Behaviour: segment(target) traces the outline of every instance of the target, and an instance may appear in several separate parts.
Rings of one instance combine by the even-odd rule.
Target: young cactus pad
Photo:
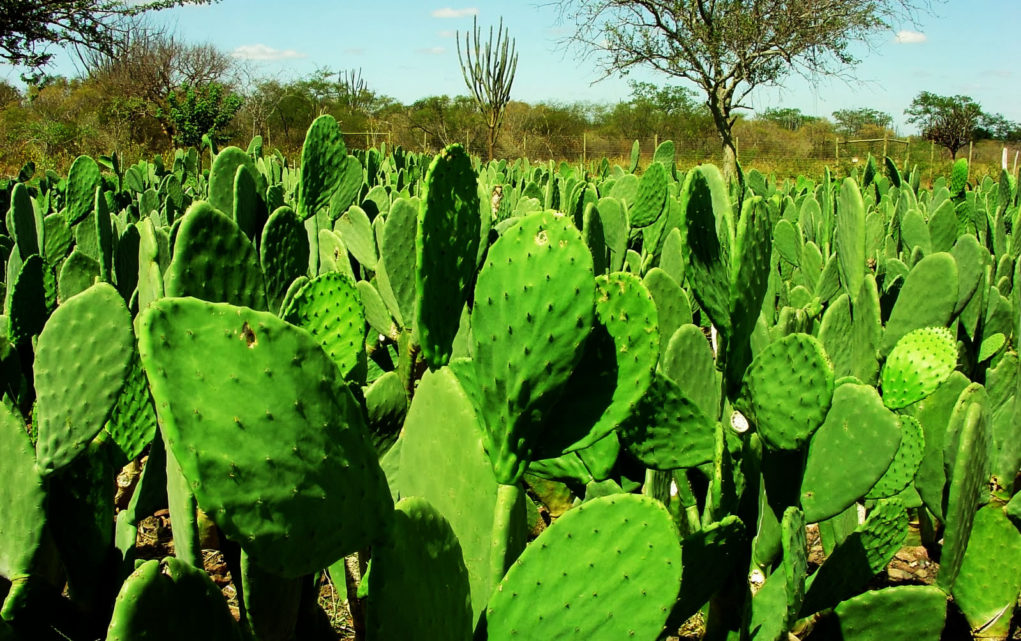
[[[889,409],[899,409],[918,401],[932,393],[954,370],[957,360],[957,344],[951,331],[942,327],[929,327],[912,331],[901,338],[888,356],[882,374],[883,402]]]
[[[309,333],[264,312],[192,299],[163,299],[153,304],[139,319],[139,348],[167,445],[176,458],[202,510],[232,539],[238,542],[260,566],[285,578],[311,573],[369,544],[380,534],[392,508],[389,490],[365,431],[362,412],[342,380],[336,367]]]

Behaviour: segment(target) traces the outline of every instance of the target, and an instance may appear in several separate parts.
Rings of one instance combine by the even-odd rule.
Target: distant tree
[[[769,121],[774,123],[790,131],[798,131],[803,125],[818,120],[818,117],[806,115],[796,108],[770,108],[757,115],[758,119]]]
[[[510,99],[510,92],[514,79],[518,59],[515,42],[503,31],[502,18],[494,42],[492,27],[490,27],[489,37],[483,48],[481,41],[481,35],[476,19],[473,18],[473,32],[465,34],[463,56],[460,41],[460,31],[456,35],[458,56],[464,79],[479,109],[485,118],[488,131],[487,147],[489,160],[493,159],[496,139],[500,129],[506,107]]]
[[[243,104],[243,98],[230,92],[224,85],[217,83],[209,83],[201,86],[184,85],[167,96],[167,107],[160,113],[173,125],[173,139],[175,144],[183,146],[199,146],[203,135],[207,135],[217,143],[222,143],[228,138],[222,133]]]
[[[672,77],[691,81],[702,91],[723,146],[725,174],[734,175],[737,152],[732,132],[738,109],[747,107],[742,102],[755,87],[780,84],[792,71],[815,75],[841,75],[856,61],[852,52],[854,43],[885,33],[893,20],[909,16],[928,2],[922,0],[721,0],[555,0],[563,19],[575,23],[568,40],[601,57],[603,72],[607,75],[628,73],[632,68],[651,68]]]
[[[0,109],[11,103],[20,101],[22,98],[22,94],[18,88],[4,80],[0,80]]]
[[[111,51],[117,34],[124,29],[124,20],[152,11],[188,4],[207,4],[216,0],[156,0],[142,1],[120,0],[4,0],[0,5],[0,58],[14,65],[22,65],[32,70],[28,77],[37,78],[41,68],[50,62],[53,55],[50,51],[51,46],[70,46],[105,52]]]
[[[975,139],[990,139],[1004,141],[1015,142],[1021,139],[1021,124],[1007,120],[1002,114],[984,114],[975,132]]]
[[[889,129],[893,123],[893,119],[891,115],[871,108],[864,107],[852,109],[842,109],[832,113],[836,127],[836,132],[843,137],[858,137],[868,127],[881,130]]]
[[[971,98],[963,95],[949,96],[941,96],[923,90],[905,111],[908,116],[907,121],[918,126],[924,138],[948,149],[955,160],[958,151],[975,139],[978,128],[985,116],[980,106]]]

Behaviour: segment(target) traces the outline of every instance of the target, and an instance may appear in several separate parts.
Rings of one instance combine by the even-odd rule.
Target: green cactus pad
[[[488,635],[491,639],[530,638],[612,640],[633,638],[650,640],[659,634],[678,595],[682,569],[680,544],[672,519],[661,503],[649,497],[621,494],[587,501],[563,515],[534,540],[508,571],[490,598],[486,619]]]
[[[310,577],[300,577],[293,579],[283,580],[253,562],[248,554],[241,549],[239,563],[232,567],[232,572],[239,573],[240,583],[235,585],[240,593],[240,609],[246,625],[246,637],[261,641],[297,639],[296,633],[303,592],[311,587]],[[336,586],[343,585],[342,580]]]
[[[840,279],[846,293],[853,299],[860,289],[866,269],[865,248],[866,244],[865,221],[865,209],[858,185],[852,178],[848,178],[842,183],[837,201],[836,224],[834,235],[834,242],[838,264]]]
[[[677,384],[664,374],[658,374],[632,417],[620,430],[620,439],[629,452],[647,466],[657,470],[668,470],[694,467],[713,460],[714,448],[714,422],[707,418],[697,405],[685,396]]]
[[[785,510],[781,524],[781,538],[783,554],[782,562],[786,581],[785,591],[787,599],[787,615],[785,619],[786,624],[789,628],[796,620],[805,597],[805,581],[808,569],[807,544],[807,538],[804,515],[798,507],[792,506]]]
[[[936,587],[907,585],[866,592],[842,603],[835,608],[832,614],[821,620],[813,632],[813,638],[826,639],[840,639],[844,641],[939,641],[945,625],[947,602],[945,593]]]
[[[419,207],[418,199],[396,199],[392,205],[383,229],[383,240],[381,244],[382,261],[402,318],[408,319],[409,325],[415,317],[415,270],[416,261],[415,240]]]
[[[123,300],[112,285],[101,283],[68,300],[53,313],[38,339],[34,372],[38,403],[36,418],[38,438],[36,445],[37,465],[43,475],[47,475],[67,465],[85,450],[86,446],[104,426],[116,402],[130,370],[130,360],[133,349],[133,338],[131,318]],[[69,364],[67,354],[75,354],[74,360]]]
[[[925,450],[925,443],[924,434],[920,423],[911,416],[899,415],[898,419],[901,427],[901,441],[896,454],[888,469],[867,494],[864,498],[871,499],[890,498],[895,496],[910,486],[920,466]]]
[[[74,225],[86,218],[93,210],[95,192],[101,181],[101,176],[99,167],[95,160],[88,156],[79,156],[70,166],[67,179],[67,205],[65,209],[65,217],[69,225]]]
[[[739,222],[735,245],[731,250],[730,316],[732,328],[728,339],[725,369],[728,397],[733,399],[739,391],[742,377],[752,359],[751,337],[760,315],[769,277],[772,246],[772,228],[768,206],[759,196],[744,201],[742,217]]]
[[[365,431],[362,412],[341,379],[338,370],[309,333],[265,312],[189,299],[163,299],[153,304],[139,319],[139,349],[168,446],[177,459],[203,511],[260,566],[285,578],[311,573],[370,543],[379,535],[392,508],[389,490]]]
[[[879,502],[868,518],[841,542],[835,548],[822,565],[809,579],[804,602],[800,614],[804,616],[829,608],[857,593],[877,574],[884,570],[904,543],[908,534],[908,514],[902,502],[895,500]]]
[[[472,636],[472,616],[468,574],[462,556],[462,550],[450,525],[426,499],[411,497],[398,502],[384,542],[373,547],[371,587],[368,595],[366,628],[368,641],[388,641],[398,639],[415,639],[443,641],[469,641]]]
[[[296,278],[307,274],[310,247],[308,237],[301,221],[290,207],[280,207],[270,215],[263,229],[259,250],[262,269],[264,273],[267,297],[271,309],[280,309],[289,286]]]
[[[991,504],[983,507],[976,514],[966,551],[958,574],[953,586],[954,601],[964,614],[974,634],[987,638],[1007,638],[1014,604],[1021,592],[1021,533],[1010,521],[998,505]]]
[[[698,167],[687,175],[681,202],[686,203],[685,220],[687,227],[688,260],[685,271],[693,293],[700,306],[708,315],[713,325],[726,337],[730,335],[730,284],[729,259],[717,233],[718,225],[717,218],[725,213],[716,211],[716,203],[710,182],[712,177],[706,175],[702,167]]]
[[[8,322],[7,336],[14,345],[24,345],[29,343],[32,337],[38,335],[43,329],[47,321],[47,309],[44,270],[48,269],[43,260],[37,253],[27,257],[21,266],[13,282],[8,280],[9,287]]]
[[[949,185],[948,185],[951,196],[957,197],[962,195],[967,184],[969,169],[967,158],[956,159],[956,161],[952,167]]]
[[[308,330],[337,365],[343,377],[356,380],[364,379],[366,366],[365,341],[366,331],[365,314],[356,285],[346,276],[334,272],[321,275],[307,282],[293,297],[282,315],[284,320]]]
[[[671,613],[666,627],[676,630],[689,618],[699,611],[720,588],[724,586],[741,556],[740,549],[748,543],[745,527],[737,516],[729,515],[721,520],[710,524],[704,528],[685,537],[681,542],[683,566],[680,593]]]
[[[345,167],[348,158],[345,144],[338,124],[334,117],[328,114],[320,116],[310,125],[302,148],[299,199],[297,212],[303,220],[307,220],[321,210],[329,207],[334,194],[347,174]]]
[[[152,441],[156,431],[156,417],[146,377],[136,350],[132,344],[130,366],[119,396],[112,410],[106,428],[117,445],[129,461],[141,455],[145,447]]]
[[[261,175],[258,171],[252,158],[243,150],[232,146],[221,150],[214,159],[209,174],[209,185],[208,200],[210,205],[229,217],[234,215],[234,205],[235,183],[239,168],[243,166],[248,172],[251,179]]]
[[[663,212],[667,197],[667,189],[668,177],[666,168],[658,163],[653,163],[645,171],[638,182],[637,192],[634,202],[629,203],[628,211],[631,227],[640,228],[648,226],[655,222]]]
[[[14,237],[20,256],[26,259],[32,255],[40,253],[40,223],[37,219],[36,211],[26,185],[22,183],[16,183],[11,191],[9,220],[12,224],[12,228],[8,230]]]
[[[652,296],[657,308],[657,316],[659,320],[659,331],[661,339],[661,350],[665,351],[667,347],[666,343],[681,325],[691,324],[692,320],[691,305],[686,294],[677,281],[661,268],[656,267],[649,270],[643,278],[643,283]]]
[[[471,587],[473,621],[478,619],[494,586],[490,574],[491,538],[497,501],[497,482],[482,443],[482,430],[476,410],[459,381],[448,367],[425,375],[419,384],[404,424],[400,455],[399,489],[402,496],[419,496],[429,501],[448,521],[460,544]],[[510,547],[516,552],[523,549],[525,541],[525,509],[522,501],[512,530]]]
[[[788,583],[784,566],[780,566],[770,574],[763,584],[751,598],[750,611],[748,626],[753,632],[749,637],[756,641],[776,641],[780,639],[787,628],[788,598],[786,591]]]
[[[381,457],[395,443],[401,430],[408,407],[408,397],[397,371],[390,371],[382,375],[364,390],[365,402],[370,437],[377,452]]]
[[[46,496],[42,481],[35,468],[35,454],[23,421],[4,404],[0,404],[0,449],[5,453],[0,459],[0,477],[9,480],[0,486],[0,575],[8,580],[25,576],[33,568],[33,560],[40,545],[46,523],[44,504]]]
[[[887,322],[880,346],[880,353],[887,356],[903,336],[916,329],[927,327],[938,327],[947,325],[952,315],[958,299],[958,273],[956,263],[951,254],[943,252],[929,255],[914,265],[901,288]]]
[[[348,155],[339,165],[339,171],[340,177],[329,203],[330,216],[334,220],[344,213],[356,201],[364,183],[363,168],[357,157]]]
[[[480,387],[486,446],[499,482],[511,484],[520,478],[540,434],[542,415],[550,409],[583,355],[581,348],[593,325],[595,288],[591,256],[579,232],[567,218],[549,211],[525,216],[508,229],[491,247],[485,264],[479,273],[471,319],[474,360]]]
[[[714,421],[718,418],[720,411],[720,376],[717,370],[711,344],[698,326],[688,323],[679,327],[669,339],[669,343],[662,353],[659,370],[675,381],[683,394],[694,403],[707,419]]]
[[[967,405],[963,426],[959,435],[957,451],[953,459],[947,476],[948,496],[946,501],[944,538],[937,584],[948,592],[952,590],[964,557],[977,509],[988,482],[987,472],[989,437],[986,414],[981,403],[974,402]]]
[[[450,145],[434,159],[426,175],[417,226],[416,253],[417,326],[423,357],[433,370],[449,361],[453,339],[457,331],[462,307],[467,299],[469,283],[475,274],[480,237],[481,218],[476,176],[467,153],[460,145]]]
[[[888,356],[882,372],[883,404],[892,409],[899,409],[923,399],[934,391],[953,372],[957,362],[957,343],[950,330],[940,327],[930,327],[912,331],[902,337]]]
[[[741,406],[746,406],[760,436],[766,444],[775,449],[798,449],[807,441],[826,418],[834,391],[834,373],[820,344],[814,337],[806,334],[791,334],[769,345],[757,355],[745,373],[743,394]]]
[[[583,449],[602,439],[628,419],[635,411],[652,384],[653,375],[659,356],[659,335],[657,329],[657,311],[651,296],[637,276],[624,273],[596,277],[596,327],[585,346],[586,353],[578,367],[572,375],[560,400],[545,420],[556,428],[556,432],[544,435],[544,440],[561,441],[561,435],[576,439],[560,449],[565,452]],[[609,340],[598,340],[596,334],[603,332]],[[608,352],[591,358],[589,352],[593,351]],[[605,344],[606,349],[595,349]]]
[[[831,406],[825,420],[810,440],[801,492],[801,502],[807,522],[817,522],[837,515],[868,492],[888,469],[896,454],[901,438],[901,431],[896,416],[885,407],[875,389],[867,386],[850,383],[835,387]],[[846,474],[845,469],[854,468],[856,474]]]
[[[193,568],[171,556],[160,561],[153,559],[141,564],[122,585],[115,603],[106,641],[174,641],[185,638],[196,639],[204,638],[237,641],[241,639],[240,631],[219,589],[204,571]]]
[[[378,259],[375,239],[372,228],[372,223],[364,210],[360,207],[352,206],[335,222],[334,231],[339,234],[353,257],[365,268],[375,272]]]
[[[192,205],[182,219],[174,244],[173,257],[165,276],[165,290],[168,297],[194,297],[212,302],[223,302],[263,310],[267,309],[264,278],[255,247],[230,218],[207,203],[201,201]]]

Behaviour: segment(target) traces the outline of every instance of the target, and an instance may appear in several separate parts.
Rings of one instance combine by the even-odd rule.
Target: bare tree
[[[485,117],[488,132],[487,147],[489,160],[493,160],[495,143],[509,99],[518,60],[515,43],[503,30],[501,18],[494,44],[492,27],[490,27],[488,40],[483,49],[477,19],[473,19],[473,35],[466,32],[463,57],[460,40],[460,31],[456,36],[459,61],[465,81],[479,109]]]
[[[78,53],[87,75],[93,81],[102,83],[110,94],[117,97],[125,117],[132,121],[143,118],[156,118],[168,139],[172,139],[174,132],[170,122],[159,116],[159,107],[164,106],[168,96],[181,86],[202,87],[216,82],[233,89],[236,85],[234,62],[230,56],[210,44],[197,44],[185,43],[163,28],[153,26],[140,19],[136,19],[124,26],[105,50],[81,49]]]
[[[867,41],[888,30],[891,21],[915,15],[929,0],[684,0],[558,0],[550,4],[559,7],[561,20],[574,23],[573,33],[565,42],[598,57],[603,75],[624,74],[635,68],[648,68],[694,83],[705,95],[706,103],[722,142],[725,172],[733,176],[736,160],[736,149],[732,134],[737,109],[746,108],[744,101],[757,86],[780,84],[791,73],[848,77],[848,71],[857,61],[850,50],[854,42]]]

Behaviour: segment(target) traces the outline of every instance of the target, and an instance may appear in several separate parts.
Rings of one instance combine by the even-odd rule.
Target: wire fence
[[[864,167],[870,154],[880,163],[889,156],[901,170],[919,169],[927,181],[948,173],[954,159],[947,150],[930,141],[918,138],[845,138],[831,135],[801,135],[777,136],[775,132],[751,131],[735,138],[738,159],[744,168],[785,176],[818,175],[826,167],[847,173],[857,167]],[[523,157],[534,163],[551,161],[587,164],[600,162],[603,158],[626,169],[631,164],[633,146],[637,140],[639,167],[645,167],[653,160],[655,149],[668,138],[656,135],[631,139],[608,137],[597,132],[585,132],[579,135],[500,134],[495,149],[495,157],[511,160]],[[484,133],[467,131],[459,136],[441,139],[418,132],[414,134],[398,131],[345,132],[345,142],[351,149],[399,145],[408,150],[430,154],[438,153],[447,143],[460,142],[472,154],[486,158],[487,146]],[[956,158],[968,158],[973,177],[997,176],[1002,167],[1017,177],[1021,153],[1021,145],[1014,143],[1008,146],[996,141],[983,141],[966,146],[958,151]],[[718,138],[699,136],[686,138],[669,137],[674,144],[676,164],[682,168],[704,163],[723,164],[723,151]]]

